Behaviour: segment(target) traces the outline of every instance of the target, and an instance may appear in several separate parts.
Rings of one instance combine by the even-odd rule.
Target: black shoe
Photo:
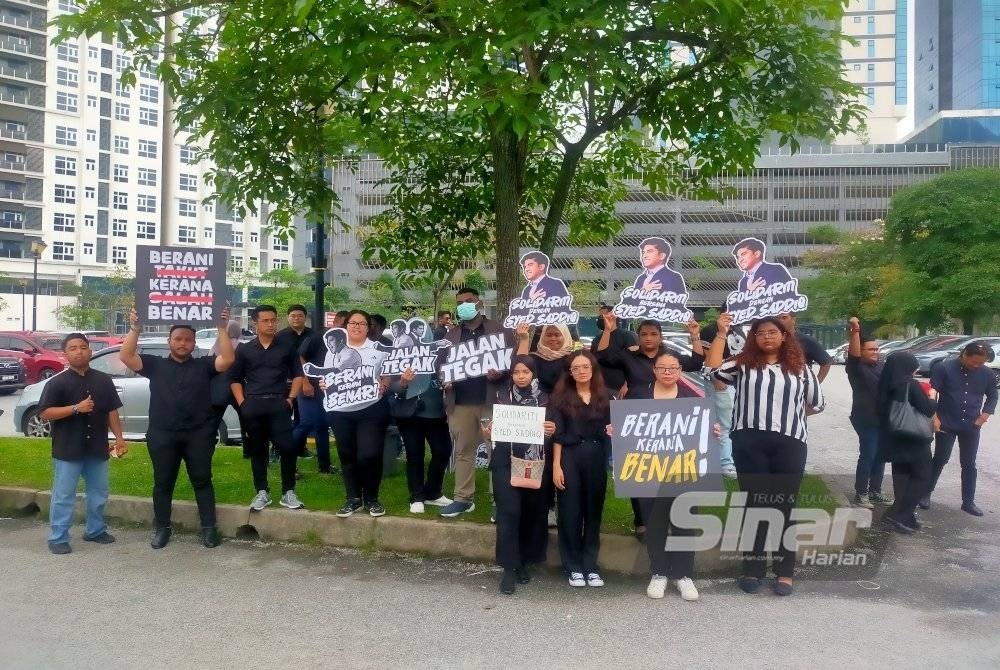
[[[930,505],[930,496],[923,496],[918,502],[918,507],[923,510],[929,509]]]
[[[893,517],[885,519],[892,529],[902,534],[911,535],[917,532],[918,529],[907,524]]]
[[[794,588],[792,584],[784,582],[779,581],[775,581],[773,585],[772,589],[775,595],[782,596],[787,596],[792,595]]]
[[[377,517],[384,516],[386,512],[384,508],[379,501],[375,500],[376,501],[370,501],[365,505],[368,509],[370,516]]]
[[[641,543],[645,543],[646,535],[646,530],[645,526],[636,526],[634,530],[634,534],[637,540]]]
[[[106,531],[94,536],[84,536],[84,540],[88,542],[92,542],[100,544],[108,544],[116,542],[116,538]]]
[[[220,543],[220,537],[217,529],[214,525],[209,527],[202,527],[200,534],[201,544],[207,548],[216,548]]]
[[[501,593],[508,595],[515,594],[517,577],[514,571],[505,569],[501,578],[499,589]]]
[[[172,531],[170,526],[163,527],[154,528],[153,536],[149,545],[154,549],[161,549],[167,545],[170,539]]]
[[[980,517],[984,516],[984,512],[973,502],[963,503],[961,507],[962,511],[964,511],[976,517]]]
[[[517,582],[521,584],[526,584],[530,583],[531,579],[531,575],[528,566],[524,566],[516,570],[516,574]]]
[[[761,586],[761,582],[759,578],[747,576],[742,576],[737,579],[737,584],[740,589],[746,593],[750,594],[754,594],[758,592]]]
[[[363,506],[360,500],[355,499],[353,500],[348,500],[342,508],[336,512],[336,516],[343,518],[349,517],[359,510],[363,509]]]
[[[49,551],[53,554],[60,555],[68,554],[72,552],[69,542],[57,542],[49,541],[48,544]]]

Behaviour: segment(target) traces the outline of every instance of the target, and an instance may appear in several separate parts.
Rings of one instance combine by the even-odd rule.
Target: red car
[[[61,351],[54,351],[43,346],[36,338],[19,332],[5,331],[0,331],[0,356],[12,356],[21,361],[25,368],[27,375],[27,383],[32,384],[55,375],[65,367],[66,360]]]

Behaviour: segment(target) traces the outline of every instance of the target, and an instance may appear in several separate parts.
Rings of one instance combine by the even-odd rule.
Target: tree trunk
[[[516,296],[520,277],[519,266],[519,209],[521,201],[521,188],[524,165],[519,155],[518,138],[510,126],[506,124],[492,127],[490,140],[492,153],[494,186],[494,208],[496,231],[497,318],[501,319],[506,316],[510,301]]]
[[[973,336],[974,332],[975,320],[976,322],[975,316],[970,314],[966,314],[961,316],[962,325],[963,329],[963,334],[967,336]]]
[[[574,146],[567,150],[564,156],[550,202],[540,240],[540,250],[551,258],[553,257],[556,238],[558,231],[576,172],[583,155],[583,149],[578,149]]]

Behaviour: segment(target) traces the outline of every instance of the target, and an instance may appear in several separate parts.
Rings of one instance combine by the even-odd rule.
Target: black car
[[[10,395],[16,391],[24,388],[26,384],[26,371],[19,359],[11,357],[0,357],[0,395]]]

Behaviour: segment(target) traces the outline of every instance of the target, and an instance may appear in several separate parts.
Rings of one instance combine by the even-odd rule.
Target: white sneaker
[[[666,589],[668,584],[668,578],[664,576],[653,574],[646,591],[648,597],[654,599],[660,599],[664,598]]]
[[[724,465],[721,470],[722,474],[725,478],[732,479],[737,479],[738,475],[737,471],[734,465]]]
[[[250,509],[253,511],[261,511],[271,504],[271,498],[266,490],[260,490],[250,504]]]
[[[291,509],[299,509],[304,507],[304,505],[298,498],[294,490],[288,490],[281,498],[279,502],[281,506]]]
[[[410,503],[409,510],[411,514],[421,514],[425,512],[425,503],[419,501],[417,502]]]
[[[575,572],[570,573],[568,582],[571,587],[584,587],[588,584],[584,577],[583,573]]]
[[[547,522],[548,528],[553,528],[557,527],[557,518],[555,509],[549,509],[547,517]]]
[[[445,507],[453,502],[453,500],[443,495],[435,500],[425,500],[423,504],[427,505],[441,507]]]
[[[599,574],[595,572],[587,574],[587,585],[591,587],[603,587],[605,584],[603,580]]]
[[[695,601],[699,599],[699,593],[691,578],[687,577],[676,580],[676,586],[681,595],[682,599],[686,601]]]

